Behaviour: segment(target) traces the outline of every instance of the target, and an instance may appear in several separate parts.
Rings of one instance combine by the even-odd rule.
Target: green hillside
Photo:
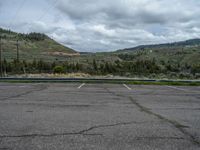
[[[10,74],[43,73],[51,73],[56,72],[57,68],[61,68],[61,73],[83,73],[100,76],[104,75],[134,77],[160,78],[161,79],[165,78],[176,79],[200,79],[200,39],[194,39],[181,42],[169,43],[165,44],[149,45],[138,46],[138,47],[111,52],[93,53],[82,53],[80,54],[71,49],[59,44],[45,35],[39,33],[21,34],[6,30],[0,29],[2,40],[3,57],[2,62],[2,74],[6,76]],[[17,52],[17,40],[19,40],[19,61],[16,60]]]
[[[8,60],[11,60],[16,58],[17,52],[17,41],[18,39],[19,52],[19,56],[21,60],[25,60],[42,59],[46,61],[63,60],[72,55],[80,55],[75,50],[71,49],[60,44],[55,41],[44,34],[36,33],[24,34],[13,32],[9,30],[5,30],[1,28],[0,29],[0,33],[2,45],[2,57]]]
[[[200,62],[200,39],[193,39],[191,40],[190,40],[179,42],[163,44],[151,45],[145,45],[139,46],[132,48],[121,50],[116,51],[115,54],[119,56],[121,59],[129,61],[135,60],[154,59],[158,62],[163,63],[179,64],[180,66],[183,65],[192,65],[199,64]]]
[[[118,52],[132,52],[137,50],[152,49],[170,49],[179,50],[180,48],[195,47],[200,47],[200,39],[192,39],[184,41],[169,43],[160,44],[144,45],[140,45],[136,47],[123,49],[121,50],[116,51]]]

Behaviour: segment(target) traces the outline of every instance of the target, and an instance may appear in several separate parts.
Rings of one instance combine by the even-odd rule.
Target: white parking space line
[[[79,89],[85,85],[85,83],[81,84],[78,88]]]
[[[129,90],[133,90],[125,84],[122,85],[128,89]]]
[[[19,86],[17,87],[24,88],[29,86]]]
[[[183,91],[188,91],[188,90],[180,88],[173,86],[167,86],[167,87],[178,90]]]

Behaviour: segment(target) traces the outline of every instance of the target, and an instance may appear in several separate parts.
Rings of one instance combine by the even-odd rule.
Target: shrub
[[[55,66],[53,70],[54,73],[64,73],[65,72],[63,67],[61,66]]]

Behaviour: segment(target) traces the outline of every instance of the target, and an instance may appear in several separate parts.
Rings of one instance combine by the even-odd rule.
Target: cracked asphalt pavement
[[[167,86],[133,85],[109,84],[91,84],[65,83],[0,83],[0,150],[200,150],[200,87],[175,87]]]

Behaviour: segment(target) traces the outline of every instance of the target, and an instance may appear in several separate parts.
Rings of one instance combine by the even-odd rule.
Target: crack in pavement
[[[86,129],[82,130],[78,132],[74,132],[60,133],[43,134],[30,134],[14,135],[0,135],[0,137],[1,139],[6,138],[19,138],[34,137],[49,137],[60,136],[75,135],[91,135],[95,136],[96,135],[101,135],[101,136],[104,134],[94,134],[96,133],[91,134],[93,133],[89,134],[88,132],[93,130],[95,129],[102,128],[111,127],[118,126],[127,125],[140,123],[142,122],[137,122],[133,121],[131,122],[124,122],[112,124],[104,125],[96,125]]]
[[[44,90],[48,88],[48,86],[46,85],[40,85],[38,89],[36,89],[24,92],[13,96],[8,97],[1,99],[0,100],[1,101],[5,101],[10,99],[17,98],[22,96],[27,95],[31,93]],[[35,85],[34,89],[36,87],[37,88]]]
[[[0,102],[1,105],[15,105],[26,106],[30,106],[43,107],[58,108],[88,108],[92,106],[93,105],[83,105],[85,104],[81,105],[71,105],[65,104],[53,103],[49,104],[41,103],[30,103],[18,102],[20,103],[12,102]]]
[[[196,139],[197,138],[185,130],[183,129],[187,127],[174,120],[171,120],[163,116],[152,111],[149,110],[151,109],[146,108],[148,107],[143,106],[134,99],[131,97],[129,97],[129,98],[133,104],[135,104],[139,109],[140,107],[140,110],[146,113],[154,116],[160,119],[161,120],[162,120],[171,124],[172,125],[182,133],[193,143],[199,146],[200,146],[200,142]]]
[[[107,125],[101,125],[93,126],[85,130],[80,131],[80,133],[84,133],[90,131],[94,129],[100,128],[111,127],[125,125],[136,124],[140,122],[131,121],[133,122],[125,122],[113,124]]]
[[[150,115],[157,117],[157,118],[170,124],[177,129],[189,140],[194,144],[200,147],[200,141],[198,141],[198,139],[193,135],[184,129],[185,128],[187,128],[187,126],[183,125],[180,123],[174,120],[171,120],[163,116],[152,111],[148,108],[139,103],[138,101],[131,96],[127,96],[122,94],[116,93],[112,91],[111,91],[107,88],[105,88],[106,91],[110,93],[116,95],[114,96],[118,96],[129,99],[132,103],[140,109],[140,111],[144,112]]]
[[[137,137],[134,139],[139,140],[147,139],[150,140],[154,140],[161,139],[159,140],[171,139],[178,140],[182,140],[185,138],[181,137],[167,137],[155,136],[152,136],[148,137]]]

